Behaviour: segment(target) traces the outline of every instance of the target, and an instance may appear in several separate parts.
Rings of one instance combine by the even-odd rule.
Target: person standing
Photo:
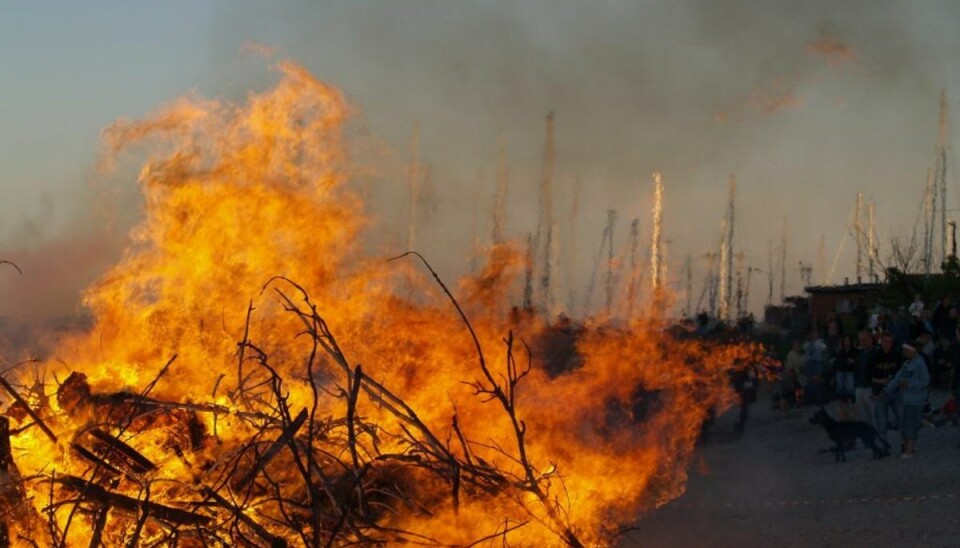
[[[824,399],[826,392],[824,378],[829,355],[827,346],[822,338],[818,328],[814,328],[809,335],[809,339],[804,347],[805,359],[805,371],[807,378],[807,385],[805,389],[805,403],[816,405],[822,405],[826,403]]]
[[[893,334],[889,332],[884,332],[880,341],[880,348],[870,366],[869,373],[872,395],[875,402],[875,409],[874,424],[878,433],[885,439],[888,429],[897,429],[899,424],[898,401],[894,398],[885,398],[883,392],[901,365],[901,354],[894,348],[893,339]],[[894,425],[890,425],[890,415],[891,411],[893,415]]]
[[[802,347],[802,343],[800,339],[793,339],[791,349],[788,353],[785,360],[781,381],[780,406],[782,411],[786,411],[788,405],[800,406],[803,401],[803,392],[806,384],[805,365],[805,360]]]
[[[949,296],[944,296],[933,311],[931,319],[935,332],[935,338],[939,339],[945,337],[950,337],[957,326],[956,321],[956,313]]]
[[[875,403],[872,396],[870,371],[873,362],[876,358],[876,350],[873,337],[869,330],[863,329],[858,334],[858,352],[854,368],[855,404],[856,410],[859,420],[875,426]]]
[[[757,396],[757,372],[754,365],[732,373],[732,381],[734,389],[738,395],[740,406],[738,419],[734,427],[734,433],[739,436],[743,435],[746,423],[748,419],[750,405],[756,402]]]
[[[923,410],[928,400],[928,390],[930,379],[929,372],[924,361],[914,345],[905,343],[901,346],[905,362],[886,386],[883,391],[885,399],[898,398],[901,409],[901,435],[903,442],[903,452],[900,459],[908,459],[914,456],[915,446],[923,416]]]
[[[931,378],[931,386],[935,388],[941,388],[947,390],[951,390],[954,371],[954,366],[957,361],[957,348],[948,337],[941,337],[933,355],[933,360],[929,371]]]
[[[836,353],[841,345],[841,340],[843,335],[840,323],[835,312],[831,311],[827,315],[826,332],[823,338],[829,352]]]
[[[840,345],[835,362],[835,393],[840,402],[840,410],[844,420],[849,420],[851,416],[851,410],[855,395],[855,376],[854,371],[859,353],[859,349],[854,346],[853,340],[850,335],[844,335],[841,339]]]

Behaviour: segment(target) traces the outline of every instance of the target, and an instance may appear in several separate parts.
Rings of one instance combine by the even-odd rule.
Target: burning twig
[[[267,449],[264,453],[260,455],[254,466],[242,479],[238,481],[235,487],[237,491],[243,491],[250,482],[255,478],[259,471],[273,460],[283,447],[289,444],[292,440],[294,436],[307,419],[307,410],[303,409],[291,423],[285,428],[281,434]]]
[[[238,344],[237,385],[236,392],[233,394],[242,395],[244,392],[246,378],[244,377],[243,366],[245,358],[245,353],[249,340],[249,332],[251,316],[254,310],[253,301],[251,300],[248,306],[246,317],[244,324],[244,333],[242,339]]]
[[[21,407],[34,421],[36,425],[40,428],[49,439],[55,443],[57,442],[57,437],[46,423],[31,407],[26,401],[14,388],[6,379],[0,376],[0,385]]]
[[[161,378],[165,375],[169,368],[177,358],[177,354],[174,354],[164,365],[153,379],[145,388],[145,389],[134,398],[132,408],[130,413],[126,420],[122,423],[120,428],[121,434],[128,429],[137,414],[138,409],[141,402],[146,399],[149,394],[154,388]]]
[[[140,453],[127,444],[99,429],[95,428],[88,432],[91,436],[104,444],[106,450],[101,453],[106,454],[110,454],[119,455],[133,470],[136,474],[142,474],[156,469],[156,465]]]
[[[504,522],[503,529],[498,531],[493,534],[483,537],[469,544],[466,548],[472,548],[479,545],[490,542],[498,538],[504,538],[504,544],[507,545],[506,540],[507,535],[511,532],[519,529],[527,525],[527,521],[510,524],[509,520]]]
[[[366,497],[362,487],[363,477],[369,468],[361,465],[357,447],[357,427],[356,408],[363,377],[362,367],[358,365],[354,371],[347,395],[347,413],[348,447],[351,457],[353,479],[357,496],[358,504],[363,514],[368,514]],[[341,507],[341,518],[330,539],[336,538],[336,533],[343,525],[347,513],[346,508]]]
[[[209,487],[205,487],[200,491],[204,496],[211,499],[218,505],[230,512],[233,517],[248,526],[252,530],[261,538],[269,543],[272,548],[280,548],[288,546],[287,542],[282,539],[271,534],[258,523],[243,512],[240,508],[236,506]]]
[[[472,480],[482,482],[485,490],[490,489],[490,484],[499,485],[501,489],[510,483],[503,474],[483,463],[463,462],[453,455],[448,449],[419,418],[411,407],[381,384],[357,370],[351,370],[349,363],[323,319],[319,317],[315,307],[302,287],[288,279],[277,277],[268,282],[267,287],[275,280],[285,281],[299,291],[308,310],[303,310],[284,293],[277,289],[277,293],[289,311],[298,315],[309,333],[334,360],[349,377],[351,390],[345,393],[348,400],[348,408],[358,389],[362,388],[365,394],[414,430],[401,425],[404,440],[416,451],[410,455],[382,455],[380,459],[404,462],[429,470],[447,479],[451,483],[454,508],[459,506],[462,471],[467,471]],[[336,532],[347,518],[345,508],[337,525]],[[348,447],[352,438],[355,447],[356,437],[351,438],[348,431]],[[359,466],[359,458],[353,468]],[[352,421],[348,420],[348,430]],[[478,346],[482,357],[482,349]]]
[[[197,513],[157,503],[147,500],[141,500],[117,493],[111,492],[96,484],[75,476],[62,476],[52,480],[68,489],[78,493],[84,499],[103,505],[108,505],[119,510],[141,515],[148,514],[150,518],[177,525],[205,525],[210,523],[211,518]]]
[[[18,265],[11,261],[5,260],[0,260],[0,265],[5,264],[12,266],[13,268],[17,270],[19,274],[23,275],[23,272]]]
[[[95,510],[93,533],[92,532],[89,548],[99,548],[102,544],[102,535],[107,522],[107,519],[110,508],[108,505],[102,505]]]
[[[144,525],[149,517],[151,508],[150,503],[150,482],[145,482],[143,486],[143,499],[139,499],[138,511],[139,515],[134,531],[127,544],[127,548],[136,548],[139,543],[140,536]]]
[[[96,466],[101,470],[106,471],[108,475],[115,477],[120,476],[123,472],[106,461],[91,451],[76,443],[72,443],[71,447],[76,453]]]
[[[277,293],[286,304],[288,311],[296,313],[307,328],[309,333],[337,363],[349,377],[352,373],[350,365],[324,320],[318,316],[304,288],[289,279],[282,277],[274,277],[264,287],[269,286],[274,280],[282,280],[294,286],[301,294],[308,306],[312,309],[311,313],[304,312],[286,295],[277,289]],[[386,408],[397,417],[415,428],[425,437],[431,452],[440,457],[449,455],[444,445],[419,418],[414,410],[401,399],[393,394],[382,385],[368,376],[363,376],[361,386],[369,397]]]
[[[523,467],[527,482],[526,488],[540,500],[550,519],[559,530],[558,533],[565,542],[574,547],[582,547],[583,545],[573,530],[560,518],[560,510],[542,487],[527,456],[525,442],[526,424],[517,418],[515,400],[515,388],[521,379],[530,372],[529,365],[523,372],[518,372],[513,355],[513,335],[511,331],[506,341],[508,360],[507,383],[503,388],[495,379],[487,366],[480,341],[468,318],[455,298],[426,259],[417,252],[407,252],[391,260],[397,259],[412,255],[420,259],[452,303],[469,332],[476,348],[479,365],[488,385],[478,381],[473,384],[478,394],[487,394],[499,401],[509,417],[515,434],[519,455],[519,461]]]

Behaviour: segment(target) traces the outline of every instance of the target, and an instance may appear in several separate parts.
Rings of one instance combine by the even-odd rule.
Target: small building
[[[881,283],[857,283],[851,284],[824,286],[814,286],[806,287],[805,291],[809,294],[809,308],[810,320],[820,327],[824,326],[831,311],[840,316],[855,316],[859,314],[864,314],[874,306],[880,296],[885,284]]]

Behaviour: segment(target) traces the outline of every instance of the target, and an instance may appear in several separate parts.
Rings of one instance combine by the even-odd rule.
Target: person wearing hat
[[[884,389],[885,396],[899,398],[902,410],[901,431],[904,448],[900,459],[908,459],[913,457],[924,408],[927,403],[930,378],[925,361],[919,354],[916,343],[903,343],[902,352],[905,359],[904,363]]]

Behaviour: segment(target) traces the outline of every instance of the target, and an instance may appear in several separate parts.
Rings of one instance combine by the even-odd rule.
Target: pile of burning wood
[[[408,543],[441,544],[426,531],[405,530],[393,516],[431,512],[441,506],[452,507],[455,516],[464,498],[500,499],[523,508],[528,520],[508,521],[474,542],[502,539],[533,521],[553,532],[557,544],[582,545],[557,492],[560,481],[555,470],[544,472],[528,459],[525,440],[526,426],[516,412],[516,388],[530,369],[515,360],[513,334],[505,338],[508,368],[503,372],[490,371],[475,333],[454,299],[450,296],[476,343],[480,380],[470,383],[476,395],[500,406],[513,428],[514,448],[495,448],[514,466],[512,472],[480,457],[453,415],[452,437],[442,441],[406,402],[351,363],[305,291],[289,280],[275,279],[295,289],[297,300],[275,287],[287,310],[301,321],[312,347],[305,369],[312,380],[320,376],[314,368],[321,359],[330,359],[339,367],[340,377],[334,383],[311,382],[312,406],[291,408],[287,383],[271,364],[271,358],[249,339],[249,330],[239,344],[237,387],[228,394],[230,404],[173,402],[151,397],[154,386],[166,374],[176,355],[141,392],[95,393],[83,373],[73,373],[57,384],[55,414],[42,386],[18,387],[0,377],[0,385],[14,401],[0,421],[0,496],[3,545],[65,546],[69,545],[220,546],[239,544],[253,546],[330,546]],[[29,477],[20,472],[11,452],[10,435],[27,432],[49,438],[64,454],[51,456],[49,467]],[[250,434],[244,441],[225,444],[216,429],[228,420],[243,423]],[[365,417],[363,405],[373,405],[395,418],[399,428],[391,431]],[[176,455],[177,470],[163,470],[145,455],[146,448]],[[321,416],[322,398],[339,398],[347,412],[342,416]],[[64,474],[54,462],[66,460],[83,473]]]
[[[183,98],[140,120],[119,120],[103,132],[105,168],[135,161],[146,210],[122,259],[83,295],[94,324],[57,344],[57,360],[0,373],[5,409],[0,426],[0,545],[90,546],[331,546],[413,544],[605,545],[616,542],[619,524],[632,523],[641,509],[663,503],[682,493],[686,467],[708,410],[730,404],[729,371],[757,352],[748,346],[689,343],[664,332],[661,318],[630,317],[622,326],[598,320],[582,330],[523,312],[504,317],[503,310],[523,261],[511,245],[502,242],[489,253],[489,264],[460,288],[474,322],[472,326],[447,288],[440,284],[473,340],[470,344],[446,307],[399,296],[397,275],[362,253],[363,199],[349,187],[342,129],[349,110],[341,93],[293,62],[282,61],[275,87],[239,103]],[[316,298],[285,277],[271,280],[246,311],[229,303],[246,303],[268,272],[282,272],[305,284]],[[323,317],[343,330],[341,345]],[[509,333],[513,329],[531,340],[532,349]]]

